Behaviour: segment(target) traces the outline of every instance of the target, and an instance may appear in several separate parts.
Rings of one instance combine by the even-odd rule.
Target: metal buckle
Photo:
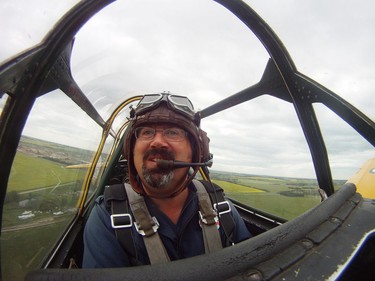
[[[207,219],[203,217],[203,215],[201,211],[198,211],[200,218],[200,222],[205,223],[203,224],[209,225],[216,224],[218,221],[218,217],[215,213],[215,216],[213,216],[214,222],[210,224],[208,223]]]
[[[216,212],[218,216],[220,216],[227,213],[231,212],[231,207],[228,201],[223,201],[221,202],[215,203],[213,206],[213,207]],[[223,209],[225,210],[220,211],[218,210],[218,206],[221,210],[222,209],[221,205],[227,205],[227,208]]]
[[[159,228],[159,224],[156,218],[157,217],[152,217],[153,222],[154,220],[154,225],[152,227],[153,233],[149,234],[146,234],[145,230],[142,229],[140,224],[136,222],[134,222],[134,225],[138,233],[142,235],[143,236],[149,236],[157,232],[158,228]]]
[[[113,228],[126,228],[131,227],[133,223],[131,215],[127,213],[128,214],[113,214],[110,216],[111,220],[112,229]],[[127,220],[124,224],[116,224],[115,219],[118,218],[128,218],[128,222]]]

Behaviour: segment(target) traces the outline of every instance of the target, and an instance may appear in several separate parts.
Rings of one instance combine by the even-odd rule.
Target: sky
[[[165,91],[188,96],[197,109],[202,109],[259,81],[269,56],[254,35],[232,14],[216,2],[205,0],[150,0],[124,1],[120,0],[110,5],[91,19],[77,34],[72,55],[72,74],[89,99],[100,109],[100,113],[107,116],[118,100],[134,95]],[[370,1],[314,0],[301,1],[291,0],[283,1],[275,0],[255,1],[245,0],[267,22],[283,42],[299,71],[317,81],[354,105],[374,120],[375,59],[373,30],[375,26],[374,3]],[[210,148],[214,155],[214,169],[257,174],[270,174],[280,176],[315,177],[309,152],[292,105],[269,97],[261,97],[253,102],[245,104],[202,121],[202,127],[211,139]],[[76,1],[36,0],[1,0],[0,5],[0,42],[4,42],[0,48],[0,61],[38,43],[63,13]],[[345,179],[352,174],[368,159],[375,157],[374,149],[336,116],[320,105],[315,105],[317,113],[326,142],[334,178]],[[39,112],[30,119],[30,123],[40,124],[39,136],[49,139],[58,136],[59,142],[79,147],[90,138],[95,129],[85,125],[85,116],[75,115],[78,109],[73,106],[63,110],[65,116],[48,106],[47,101],[53,99],[57,102],[62,97],[54,94],[35,104]],[[80,134],[75,138],[69,138],[68,134],[58,135],[56,130],[74,131],[72,124],[85,129],[86,134]],[[45,126],[53,120],[59,120],[58,125]],[[36,132],[25,129],[25,133],[32,134]]]

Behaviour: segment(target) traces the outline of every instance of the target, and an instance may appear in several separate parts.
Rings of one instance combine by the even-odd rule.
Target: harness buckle
[[[215,214],[213,214],[209,216],[204,216],[201,211],[198,211],[200,218],[200,222],[205,224],[208,225],[217,224],[218,220],[218,216]]]
[[[224,214],[231,212],[231,207],[228,201],[223,201],[214,204],[213,207],[219,217]]]
[[[131,215],[127,213],[123,213],[125,214],[112,214],[111,217],[110,215],[112,228],[116,229],[119,228],[127,228],[132,226],[133,222]]]
[[[150,236],[157,232],[158,228],[159,228],[159,224],[156,218],[157,217],[152,217],[153,225],[152,223],[151,228],[145,229],[143,229],[141,223],[134,222],[134,225],[138,233],[142,235],[143,236]]]

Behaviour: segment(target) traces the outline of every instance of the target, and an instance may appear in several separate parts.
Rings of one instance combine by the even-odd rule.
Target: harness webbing
[[[151,217],[143,197],[135,192],[129,184],[118,184],[110,186],[106,186],[104,193],[105,200],[107,207],[111,209],[111,221],[117,238],[129,257],[132,265],[141,265],[137,258],[137,253],[132,235],[132,231],[133,221],[128,208],[128,203],[135,219],[134,225],[143,238],[151,264],[168,262],[170,259],[157,231],[159,225],[155,217]],[[228,202],[224,200],[223,191],[221,188],[219,190],[206,182],[202,182],[197,180],[192,180],[197,190],[200,219],[200,224],[202,228],[203,237],[206,253],[214,252],[222,248],[224,243],[225,246],[232,244],[231,239],[235,226]],[[219,230],[219,224],[226,235],[227,240],[222,242]],[[211,202],[216,202],[213,207]],[[215,193],[211,188],[215,188]]]
[[[201,182],[194,180],[194,184],[197,190],[197,194],[199,202],[199,207],[201,219],[200,223],[202,228],[205,250],[206,253],[211,253],[222,249],[222,244],[220,234],[218,230],[219,225],[218,224],[218,219],[217,215],[213,209],[211,201],[207,191]]]
[[[157,231],[158,225],[155,217],[151,217],[146,204],[144,200],[144,197],[136,193],[129,184],[125,184],[125,189],[127,193],[128,197],[128,201],[133,214],[135,219],[135,225],[139,233],[143,236],[143,240],[145,244],[150,261],[151,264],[161,263],[165,263],[171,261]]]
[[[229,204],[226,200],[223,193],[223,189],[218,186],[207,181],[197,181],[203,185],[209,194],[212,203],[215,207],[214,208],[219,218],[220,227],[224,231],[225,235],[225,241],[223,241],[224,246],[226,247],[234,244],[233,240],[232,240],[235,227],[235,223],[231,212]],[[198,182],[194,179],[194,183]]]
[[[131,216],[126,216],[130,213],[128,208],[127,199],[127,195],[123,184],[116,184],[114,185],[106,186],[104,192],[104,196],[107,206],[110,206],[112,222],[115,226],[114,228],[117,239],[124,249],[129,257],[132,265],[139,265],[137,257],[137,253],[134,242],[133,237],[132,228],[124,225],[128,225],[132,226]],[[122,220],[120,220],[124,218],[131,219],[125,222]],[[116,217],[112,218],[113,214]],[[122,214],[125,217],[121,217]],[[110,205],[108,204],[110,201]]]

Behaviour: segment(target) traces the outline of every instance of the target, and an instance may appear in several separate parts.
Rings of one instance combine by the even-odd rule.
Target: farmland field
[[[214,171],[210,173],[213,181],[223,188],[226,196],[251,207],[274,215],[288,220],[292,219],[320,203],[320,196],[318,192],[318,186],[316,180],[310,179],[285,178],[281,177],[264,176],[241,174],[236,174]],[[338,189],[345,181],[334,181]]]
[[[67,166],[78,164],[88,164],[93,152],[26,137],[23,137],[16,155],[10,177],[7,194],[3,210],[1,244],[3,275],[7,281],[17,276],[6,276],[12,272],[18,272],[17,280],[23,279],[23,274],[34,268],[38,268],[76,214],[78,202],[81,197],[82,183],[86,174],[87,169],[68,169]],[[319,203],[318,187],[315,180],[261,176],[257,175],[237,174],[215,171],[210,171],[212,181],[223,188],[226,196],[254,208],[288,220],[297,216]],[[339,187],[343,182],[335,182]]]
[[[31,269],[40,267],[42,262],[46,257],[77,213],[77,208],[81,192],[82,185],[87,169],[68,169],[67,166],[75,164],[84,164],[89,162],[92,156],[92,152],[23,136],[17,150],[8,184],[7,194],[3,209],[1,243],[2,266],[3,270],[2,277],[6,280],[22,280],[25,273]]]
[[[2,249],[2,256],[7,259],[2,259],[2,270],[3,268],[2,276],[4,280],[23,280],[24,274],[34,268],[40,268],[41,263],[50,252],[52,248],[57,241],[57,239],[51,241],[51,237],[59,237],[66,227],[66,222],[64,219],[50,224],[45,224],[24,230],[16,230],[8,232],[3,232],[1,237]]]
[[[62,164],[48,159],[31,156],[22,152],[18,152],[15,158],[13,167],[11,173],[8,188],[8,192],[15,191],[19,192],[41,188],[50,186],[54,186],[59,183],[65,183],[74,181],[78,178],[83,178],[85,170],[79,169],[66,169],[64,165]]]

